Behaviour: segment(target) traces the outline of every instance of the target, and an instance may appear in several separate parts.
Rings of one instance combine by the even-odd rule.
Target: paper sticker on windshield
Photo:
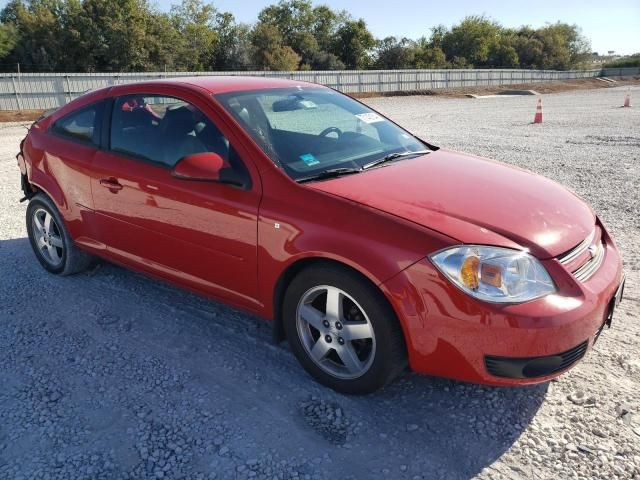
[[[299,157],[307,166],[311,166],[316,165],[320,163],[313,154],[304,154]]]
[[[384,118],[377,114],[373,112],[369,112],[371,113],[356,114],[355,116],[365,123],[370,124],[384,121]]]

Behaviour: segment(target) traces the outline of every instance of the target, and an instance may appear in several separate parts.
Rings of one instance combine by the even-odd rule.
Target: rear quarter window
[[[104,103],[100,102],[72,112],[57,120],[53,125],[51,130],[58,135],[73,140],[95,146],[99,146],[100,142],[100,132],[103,107]]]

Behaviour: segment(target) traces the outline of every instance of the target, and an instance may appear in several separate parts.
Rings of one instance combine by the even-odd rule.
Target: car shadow
[[[351,399],[376,427],[380,436],[384,437],[384,431],[396,431],[398,437],[415,446],[419,445],[409,463],[430,474],[425,478],[471,478],[500,458],[514,443],[529,425],[542,405],[548,390],[549,382],[536,385],[519,387],[496,387],[471,384],[406,372],[402,377],[380,392],[366,397]]]
[[[51,275],[44,271],[34,257],[27,238],[0,240],[0,328],[12,332],[17,325],[41,324],[57,317],[55,327],[65,331],[69,340],[82,331],[101,352],[94,361],[117,361],[117,353],[110,358],[104,344],[170,364],[175,378],[182,378],[173,407],[167,398],[152,408],[162,417],[162,408],[173,408],[171,415],[180,415],[181,402],[193,392],[193,399],[206,392],[204,403],[229,411],[237,428],[256,432],[257,452],[268,451],[283,438],[331,455],[334,463],[326,468],[347,478],[362,478],[362,466],[366,465],[366,478],[383,477],[389,464],[406,466],[406,470],[395,470],[386,478],[470,478],[495,462],[509,449],[531,422],[545,398],[549,384],[511,388],[482,386],[406,373],[382,391],[366,396],[344,396],[318,385],[299,366],[285,343],[273,345],[270,324],[262,319],[107,263],[88,273],[67,277]],[[340,408],[349,427],[311,423],[299,406],[310,402]],[[338,443],[326,439],[332,427],[346,433]],[[132,401],[140,401],[134,380],[128,387]],[[47,360],[50,369],[64,366],[51,355]],[[37,282],[42,293],[34,297],[28,287]],[[105,377],[105,382],[120,382],[116,377]]]

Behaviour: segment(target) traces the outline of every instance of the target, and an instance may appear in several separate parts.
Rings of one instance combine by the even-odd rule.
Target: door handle
[[[118,191],[123,189],[123,186],[120,184],[118,182],[115,178],[110,178],[108,179],[101,179],[100,181],[100,185],[112,191]]]

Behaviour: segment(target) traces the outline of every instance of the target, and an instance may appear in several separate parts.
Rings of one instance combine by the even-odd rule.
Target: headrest
[[[195,126],[195,119],[192,111],[185,105],[168,108],[163,119],[163,132],[169,134],[187,134],[194,130]]]

